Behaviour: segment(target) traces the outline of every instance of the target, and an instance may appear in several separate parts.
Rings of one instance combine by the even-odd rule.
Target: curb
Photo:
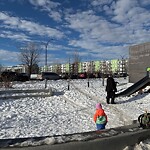
[[[125,148],[127,146],[134,146],[134,145],[139,143],[144,140],[149,139],[150,139],[150,129],[143,129],[138,127],[138,124],[132,124],[134,125],[130,125],[111,129],[102,130],[98,131],[94,131],[83,133],[78,133],[67,135],[61,135],[53,136],[54,140],[55,138],[55,142],[51,144],[41,143],[44,145],[35,145],[35,144],[22,147],[18,145],[17,147],[14,143],[16,143],[33,140],[33,142],[37,141],[38,142],[41,140],[48,138],[52,138],[52,137],[39,137],[11,139],[0,139],[0,150],[97,150],[101,149],[106,150],[121,150]],[[67,139],[64,143],[59,141],[61,139]],[[15,145],[15,146],[12,147],[11,143]],[[75,138],[74,140],[74,137],[78,137],[81,139]]]

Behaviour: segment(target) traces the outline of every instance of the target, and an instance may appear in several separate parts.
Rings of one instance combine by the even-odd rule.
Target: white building
[[[18,65],[14,66],[2,67],[2,71],[11,71],[21,73],[27,73],[28,72],[27,67],[26,65]]]

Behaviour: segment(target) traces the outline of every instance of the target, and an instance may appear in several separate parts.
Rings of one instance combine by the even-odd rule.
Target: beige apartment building
[[[150,42],[145,43],[131,46],[129,48],[129,82],[134,83],[138,81],[147,75],[147,68],[150,68]]]

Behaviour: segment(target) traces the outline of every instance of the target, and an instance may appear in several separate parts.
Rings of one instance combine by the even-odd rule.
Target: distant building
[[[66,73],[66,64],[61,64],[61,73]]]
[[[42,72],[54,72],[60,74],[71,74],[84,73],[88,73],[96,75],[94,76],[103,75],[113,74],[116,75],[117,73],[118,77],[123,73],[127,73],[127,69],[128,60],[126,59],[119,60],[117,59],[115,60],[110,60],[104,61],[106,60],[101,61],[99,60],[93,61],[79,62],[75,64],[68,63],[64,64],[56,64],[45,66],[40,67],[38,72],[39,74]],[[20,73],[27,73],[27,66],[23,65],[16,65],[18,66],[1,67],[1,70],[7,70],[14,71]]]
[[[120,60],[114,59],[116,60],[111,60],[111,67],[112,73],[118,73],[119,69],[118,67],[119,61]]]
[[[134,83],[146,76],[147,70],[147,68],[150,68],[150,42],[141,44],[137,45],[131,46],[129,48],[129,82]]]
[[[86,72],[88,72],[89,64],[89,62],[82,62],[81,65],[81,69],[83,73]]]
[[[12,66],[2,67],[2,71],[11,71],[19,73],[27,73],[28,69],[26,65],[15,65],[17,66]]]

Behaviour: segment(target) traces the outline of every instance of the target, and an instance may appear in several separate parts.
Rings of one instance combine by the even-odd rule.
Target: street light
[[[45,73],[47,70],[47,52],[48,44],[49,44],[51,40],[54,40],[52,39],[48,40],[45,44]],[[45,79],[45,90],[47,87],[47,79]]]
[[[47,71],[47,54],[48,44],[49,44],[51,40],[54,40],[52,39],[48,40],[45,44],[45,68],[46,66],[45,71]]]
[[[69,73],[68,86],[68,90],[70,90],[70,80],[71,76],[70,71],[70,56],[69,59]]]

